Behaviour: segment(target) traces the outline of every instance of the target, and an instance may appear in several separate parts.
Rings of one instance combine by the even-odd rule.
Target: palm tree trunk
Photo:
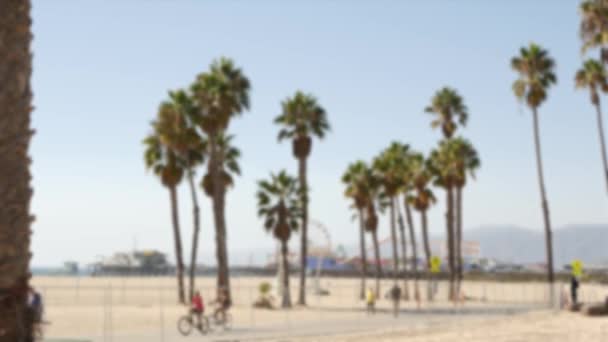
[[[407,249],[405,229],[403,218],[399,209],[398,200],[399,199],[395,198],[395,208],[398,214],[398,220],[400,237],[401,247],[402,260],[403,264],[403,276],[404,274],[403,283],[404,281],[403,288],[403,299],[407,301],[409,300],[409,287],[407,279]]]
[[[359,219],[360,223],[360,246],[361,264],[362,262],[361,269],[361,281],[360,298],[362,301],[365,297],[366,284],[367,268],[366,246],[365,237],[365,228],[364,223],[363,208],[358,208]]]
[[[195,184],[193,179],[194,173],[190,168],[188,171],[188,179],[191,192],[192,201],[193,205],[193,231],[192,244],[189,280],[190,284],[189,289],[189,298],[192,299],[194,295],[195,289],[195,282],[196,270],[198,247],[200,228],[200,211],[197,197]]]
[[[423,240],[424,249],[425,257],[425,273],[427,276],[427,298],[429,301],[433,299],[433,296],[430,285],[432,275],[430,271],[431,264],[430,259],[431,261],[431,255],[430,244],[428,234],[427,219],[426,210],[423,210],[420,212],[421,216],[421,220]]]
[[[225,220],[225,201],[224,203],[225,190],[222,182],[220,168],[222,164],[222,157],[217,147],[217,135],[214,134],[209,136],[211,176],[213,180],[213,194],[212,198],[216,236],[217,279],[217,284],[218,296],[220,287],[226,289],[229,301],[231,299],[230,282],[229,273],[228,258],[226,242],[227,236],[227,232]]]
[[[449,300],[454,300],[454,294],[455,268],[454,238],[453,219],[453,206],[454,208],[453,199],[453,188],[448,186],[446,191],[447,197],[447,210],[446,217],[447,239],[448,260],[449,274]]]
[[[281,241],[282,273],[282,282],[283,286],[282,297],[282,303],[281,308],[290,308],[291,306],[290,290],[289,283],[290,271],[289,273],[288,252],[288,248],[287,241]]]
[[[0,271],[0,341],[33,341],[33,320],[26,310],[26,300],[29,283],[30,239],[31,232],[30,227],[34,217],[30,215],[30,203],[32,192],[30,185],[31,177],[29,167],[31,161],[28,155],[29,142],[33,132],[30,128],[31,96],[30,84],[31,68],[30,42],[31,36],[30,0],[8,0],[0,2],[0,41],[2,45],[0,49],[0,78],[2,82],[0,88]]]
[[[177,192],[176,186],[169,187],[170,193],[171,207],[172,221],[174,237],[174,243],[176,259],[176,272],[178,287],[178,296],[180,304],[185,304],[184,277],[184,271],[183,254],[181,236],[181,231],[179,223]]]
[[[545,230],[547,267],[547,272],[549,287],[549,292],[551,296],[551,301],[553,301],[554,295],[553,282],[554,284],[553,257],[552,236],[552,232],[550,220],[549,211],[544,182],[540,141],[537,108],[533,107],[534,140],[535,141],[536,157],[538,176],[541,198],[541,202],[543,213]]]
[[[604,134],[603,125],[603,121],[600,102],[599,103],[599,98],[596,105],[597,118],[597,122],[601,149],[603,165],[603,169],[607,188],[608,191],[608,162],[607,158],[605,141]]]
[[[301,244],[300,265],[300,278],[298,304],[301,305],[306,305],[306,265],[307,261],[308,227],[308,197],[307,174],[307,158],[298,158],[299,168],[299,178],[300,184],[303,189],[302,208]]]
[[[456,190],[456,268],[457,272],[456,289],[456,295],[459,296],[461,289],[461,284],[463,277],[463,268],[462,245],[463,241],[462,230],[462,187],[457,187]]]
[[[404,198],[404,203],[407,222],[410,235],[410,241],[412,249],[412,256],[414,261],[413,264],[414,286],[414,298],[419,301],[420,298],[419,288],[418,281],[419,277],[418,270],[417,245],[413,220],[410,206],[408,202],[407,203],[407,198]]]
[[[390,218],[391,240],[392,244],[393,266],[393,277],[395,285],[397,285],[397,281],[399,276],[399,261],[397,245],[397,239],[395,211],[394,201],[394,197],[391,197],[390,208]]]
[[[379,245],[378,241],[377,230],[373,230],[372,233],[373,242],[375,258],[376,274],[376,298],[379,298],[381,289],[380,286],[380,280],[382,276],[382,269],[380,253]]]

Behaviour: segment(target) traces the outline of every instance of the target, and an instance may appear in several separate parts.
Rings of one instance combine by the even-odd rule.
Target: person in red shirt
[[[201,296],[199,291],[196,291],[196,292],[192,299],[191,304],[191,313],[195,314],[197,317],[199,326],[201,325],[202,321],[202,316],[204,312],[204,304],[202,296]]]

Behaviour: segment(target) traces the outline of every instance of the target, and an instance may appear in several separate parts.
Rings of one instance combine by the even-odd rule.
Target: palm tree
[[[605,93],[608,89],[607,73],[603,65],[598,61],[590,59],[585,62],[582,69],[578,70],[575,76],[576,88],[588,88],[590,92],[590,99],[592,104],[596,107],[597,121],[601,150],[601,155],[603,163],[604,173],[607,188],[608,190],[608,165],[603,127],[603,123],[601,107],[599,95],[600,91]]]
[[[200,212],[198,201],[196,188],[194,180],[196,167],[204,163],[206,155],[207,142],[197,131],[194,122],[191,121],[195,114],[195,108],[190,96],[183,90],[179,90],[174,92],[169,92],[170,101],[164,105],[163,118],[165,122],[157,127],[157,131],[162,132],[165,139],[165,143],[173,149],[183,162],[190,190],[193,207],[193,231],[189,278],[189,298],[193,299],[195,288],[195,274],[196,270],[198,246],[200,231]]]
[[[279,116],[275,118],[275,123],[281,126],[278,136],[278,140],[288,139],[292,139],[293,151],[294,157],[298,160],[299,168],[299,180],[302,191],[302,215],[301,238],[300,269],[300,282],[298,304],[302,305],[306,305],[306,298],[305,294],[306,284],[306,272],[308,219],[308,203],[307,160],[310,154],[312,147],[312,141],[311,136],[315,136],[321,140],[329,130],[330,127],[325,110],[318,104],[317,100],[314,96],[297,91],[292,98],[287,98],[282,104],[282,112]]]
[[[580,36],[583,43],[582,52],[584,53],[591,48],[600,48],[600,57],[603,63],[608,63],[608,50],[606,47],[608,44],[608,1],[604,0],[585,0],[580,5],[580,11],[582,18],[580,26]]]
[[[157,131],[144,139],[145,148],[144,159],[146,168],[152,170],[156,176],[160,178],[162,184],[168,188],[170,194],[171,212],[176,260],[176,273],[178,285],[178,294],[179,302],[185,304],[185,298],[183,278],[184,267],[180,227],[179,222],[177,188],[183,177],[184,170],[179,158],[174,152],[162,143],[162,138]],[[156,122],[153,126],[159,126]]]
[[[382,267],[378,237],[378,218],[376,206],[378,199],[380,183],[370,171],[367,178],[368,190],[368,199],[366,203],[365,218],[365,225],[366,231],[370,233],[372,237],[376,270],[376,285],[375,290],[377,298],[381,294],[380,283],[380,279],[382,276]]]
[[[403,292],[402,299],[409,302],[409,288],[407,278],[407,244],[406,239],[405,226],[402,213],[400,209],[399,202],[399,194],[393,200],[396,213],[399,230],[399,235],[401,251],[401,258],[403,266],[404,277],[403,282]]]
[[[446,139],[450,139],[454,134],[457,128],[457,124],[464,126],[466,125],[468,117],[468,110],[461,96],[453,89],[445,87],[436,92],[436,93],[433,97],[429,106],[425,108],[425,112],[429,113],[435,116],[435,117],[431,123],[432,128],[441,127],[443,134]]]
[[[393,257],[393,275],[396,284],[399,274],[399,258],[397,246],[397,240],[395,206],[395,201],[398,196],[402,183],[402,178],[403,152],[410,148],[397,142],[394,142],[377,157],[373,160],[373,168],[377,175],[382,185],[382,192],[386,197],[388,201],[390,220],[391,237]],[[402,244],[402,248],[405,249],[405,244]]]
[[[533,115],[534,137],[536,152],[536,159],[541,199],[541,204],[543,212],[545,230],[548,279],[551,295],[553,300],[553,285],[554,279],[553,264],[552,235],[548,204],[546,195],[543,172],[538,117],[538,107],[546,100],[548,88],[557,81],[554,71],[554,67],[555,63],[546,50],[535,44],[531,43],[528,47],[521,47],[519,56],[512,58],[511,63],[512,69],[518,73],[518,78],[513,84],[513,90],[517,98],[522,101],[526,101],[531,110]]]
[[[458,170],[457,168],[456,149],[457,145],[454,139],[441,141],[438,148],[432,151],[430,157],[430,167],[431,171],[435,177],[435,185],[446,189],[446,203],[447,207],[446,218],[446,224],[448,259],[448,265],[450,276],[449,299],[454,301],[455,297],[455,289],[456,271],[455,258],[454,199],[455,184]]]
[[[400,191],[403,195],[403,200],[405,213],[408,226],[412,255],[414,261],[413,265],[414,283],[414,298],[418,301],[420,297],[418,281],[419,277],[417,259],[418,261],[418,253],[415,229],[412,216],[410,202],[408,199],[411,195],[411,191],[414,190],[414,185],[416,166],[420,159],[422,161],[422,155],[414,151],[410,150],[403,153],[402,176],[402,186]],[[403,248],[404,260],[406,260],[405,255],[405,248]],[[401,228],[403,231],[403,224],[401,223]],[[402,221],[401,216],[399,221]]]
[[[428,234],[428,227],[427,212],[431,205],[435,203],[436,199],[429,185],[432,179],[432,174],[429,160],[425,160],[423,154],[415,154],[411,159],[411,169],[415,193],[407,197],[407,202],[412,205],[414,209],[420,213],[423,242],[425,257],[425,268],[427,275],[427,279],[431,279],[429,275],[431,264],[430,260],[431,256],[430,244]],[[432,293],[428,286],[427,297],[428,300],[432,300]]]
[[[462,126],[466,125],[468,118],[468,109],[463,100],[456,90],[447,87],[443,87],[433,97],[430,105],[424,110],[428,113],[432,114],[436,117],[431,123],[432,128],[441,127],[445,141],[451,140],[457,128],[457,124],[455,120]],[[453,213],[454,209],[453,184],[449,184],[445,186],[447,199],[446,226],[447,232],[449,264],[450,272],[450,298],[454,299],[454,284],[455,260],[453,260],[456,255],[455,250],[456,247],[454,239],[454,217]],[[444,170],[434,170],[437,175]],[[439,175],[437,179],[442,179]]]
[[[456,262],[457,276],[456,293],[460,294],[460,289],[463,276],[462,244],[463,240],[462,225],[462,190],[466,184],[467,180],[467,174],[470,174],[474,178],[476,170],[479,168],[481,163],[477,152],[471,143],[467,140],[459,137],[454,139],[457,154],[456,158],[458,171],[455,178],[456,196]]]
[[[222,174],[223,156],[217,144],[218,139],[227,129],[231,119],[249,108],[249,97],[250,83],[241,70],[235,66],[231,59],[222,58],[211,63],[210,71],[198,75],[191,89],[196,110],[193,120],[208,136],[209,171],[213,181],[212,198],[216,237],[216,253],[218,269],[217,285],[218,289],[223,288],[227,291],[229,300],[231,298],[227,248],[226,244],[227,232],[225,217],[225,194],[222,190]]]
[[[33,319],[26,315],[27,292],[29,280],[30,242],[32,216],[29,209],[32,192],[30,185],[31,177],[29,167],[31,161],[28,155],[29,142],[34,130],[30,129],[31,96],[30,80],[32,67],[30,49],[31,33],[30,0],[10,0],[0,2],[0,39],[3,43],[0,52],[0,78],[2,82],[0,89],[0,179],[0,234],[0,270],[0,329],[3,341],[33,341]]]
[[[262,180],[258,182],[259,189],[257,193],[258,205],[258,215],[264,219],[264,228],[269,232],[273,233],[274,237],[280,241],[283,268],[282,277],[283,286],[282,301],[282,307],[287,308],[291,307],[291,303],[289,285],[288,242],[292,232],[297,230],[300,217],[300,197],[297,180],[282,170],[276,175],[272,174],[270,181]]]
[[[362,266],[360,296],[361,300],[365,298],[367,267],[366,247],[365,238],[365,217],[364,213],[368,199],[366,193],[366,174],[368,171],[368,167],[364,161],[356,161],[348,166],[347,170],[342,177],[342,182],[346,185],[345,196],[353,200],[353,206],[357,211],[360,225],[359,230],[361,260]]]

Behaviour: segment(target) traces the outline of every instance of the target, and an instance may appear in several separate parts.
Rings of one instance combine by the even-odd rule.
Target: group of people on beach
[[[401,299],[401,288],[396,284],[390,289],[389,296],[392,302],[393,306],[393,315],[397,318],[399,311],[399,303]],[[376,293],[371,287],[367,289],[365,296],[366,304],[366,312],[369,314],[376,314],[376,307],[375,309],[376,302]]]

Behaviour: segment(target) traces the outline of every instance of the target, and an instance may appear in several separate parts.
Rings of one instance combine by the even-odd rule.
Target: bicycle
[[[201,314],[200,319],[200,323],[198,322],[198,318],[192,310],[188,314],[183,316],[178,319],[177,327],[179,332],[184,336],[189,336],[195,326],[201,334],[207,334],[211,329],[210,325],[209,320],[205,315]]]
[[[213,325],[217,327],[221,326],[222,327],[224,331],[233,329],[232,328],[232,317],[230,313],[224,310],[222,314],[222,312],[217,312],[213,315],[211,317],[211,323],[213,323]],[[210,330],[212,330],[211,324],[210,326]]]

